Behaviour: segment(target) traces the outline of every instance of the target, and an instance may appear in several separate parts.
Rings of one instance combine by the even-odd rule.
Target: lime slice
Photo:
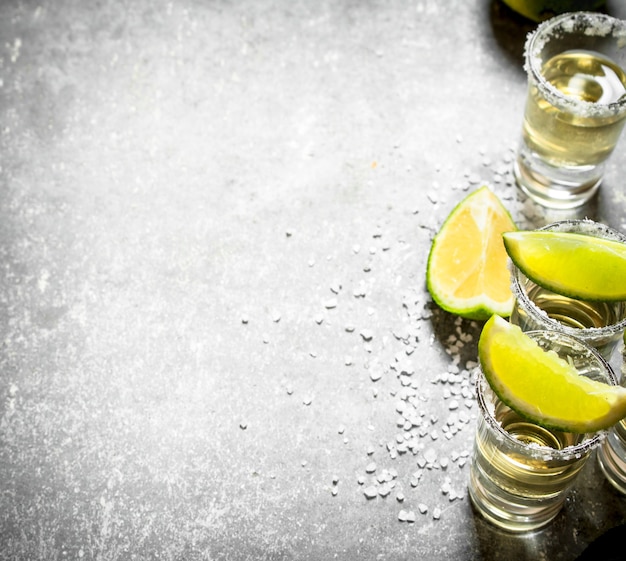
[[[510,273],[507,268],[508,259],[502,240],[502,233],[516,229],[515,223],[499,199],[486,185],[467,195],[452,211],[433,240],[429,255],[426,276],[428,290],[436,303],[446,311],[471,319],[486,320],[494,313],[504,316],[510,315],[514,301],[510,286]]]
[[[626,388],[606,384],[579,375],[575,367],[552,351],[546,351],[518,327],[498,316],[493,316],[484,326],[478,345],[479,358],[482,370],[489,384],[497,396],[512,409],[533,422],[548,428],[574,433],[589,433],[610,427],[626,416]]]
[[[504,246],[513,263],[530,279],[537,284],[556,293],[578,299],[597,301],[626,301],[626,244],[613,239],[605,239],[579,233],[544,231],[538,231],[516,231],[503,234]]]

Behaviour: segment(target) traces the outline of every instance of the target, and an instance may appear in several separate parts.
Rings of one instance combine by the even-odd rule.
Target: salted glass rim
[[[566,461],[578,458],[597,447],[605,438],[607,431],[602,430],[589,434],[582,442],[559,449],[535,444],[531,445],[524,443],[506,431],[493,415],[492,410],[487,403],[485,391],[493,392],[481,368],[477,366],[476,373],[476,397],[482,419],[493,430],[497,433],[499,439],[506,442],[510,446],[535,459],[546,461]],[[542,337],[558,337],[569,342],[572,346],[582,348],[596,360],[599,369],[605,371],[611,385],[617,385],[618,381],[613,369],[597,350],[584,342],[560,331],[548,330],[535,330],[524,333],[536,340]]]
[[[626,21],[614,17],[604,13],[579,11],[562,14],[541,22],[534,31],[528,34],[525,44],[524,55],[525,61],[524,68],[529,76],[541,85],[544,94],[552,105],[559,106],[571,112],[580,113],[584,116],[595,117],[618,115],[626,111],[626,95],[622,96],[619,100],[611,103],[597,103],[578,99],[564,94],[543,77],[541,70],[544,61],[540,51],[554,38],[559,38],[564,33],[571,32],[585,25],[583,35],[589,37],[603,37],[614,36],[621,49],[626,41]]]

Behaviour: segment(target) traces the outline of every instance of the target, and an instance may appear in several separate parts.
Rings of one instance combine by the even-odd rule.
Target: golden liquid
[[[564,325],[577,329],[600,328],[617,324],[626,317],[626,302],[592,302],[573,299],[547,290],[527,280],[525,285],[527,297],[551,318]],[[595,333],[584,340],[595,348],[608,360],[621,336],[621,332],[616,332],[601,334]],[[511,318],[512,323],[518,325],[525,331],[540,329],[546,329],[545,325],[538,323],[520,304],[517,299]]]
[[[559,512],[569,488],[589,457],[590,451],[583,451],[579,457],[561,458],[546,458],[524,452],[521,447],[509,444],[481,418],[479,422],[474,448],[474,455],[470,471],[470,496],[475,507],[488,519],[500,526],[514,532],[528,531],[545,525]],[[499,401],[496,407],[495,417],[506,431],[524,444],[541,446],[559,450],[578,443],[583,439],[583,435],[552,431],[529,422],[522,418]]]
[[[555,462],[533,459],[525,454],[520,454],[506,448],[494,435],[494,431],[479,431],[476,444],[478,452],[477,463],[490,480],[503,489],[526,498],[548,498],[561,492],[582,466],[575,462]],[[524,444],[549,447],[558,450],[577,444],[583,439],[582,435],[552,431],[524,419],[500,402],[496,410],[496,418],[508,433]]]
[[[596,165],[605,160],[614,148],[624,124],[624,115],[614,115],[602,117],[574,113],[555,106],[545,99],[536,85],[531,82],[526,108],[523,135],[527,146],[544,160],[555,166],[575,166]],[[570,98],[605,105],[613,104],[626,94],[626,75],[622,69],[610,60],[597,53],[586,51],[568,51],[554,57],[546,62],[542,70],[545,79],[566,96]]]

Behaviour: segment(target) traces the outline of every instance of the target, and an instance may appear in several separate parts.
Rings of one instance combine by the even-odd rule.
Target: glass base
[[[534,155],[525,153],[523,148],[514,163],[514,173],[516,181],[521,190],[538,203],[544,207],[563,210],[577,208],[588,202],[596,193],[602,180],[602,166],[582,166],[574,168],[556,167],[541,161]]]

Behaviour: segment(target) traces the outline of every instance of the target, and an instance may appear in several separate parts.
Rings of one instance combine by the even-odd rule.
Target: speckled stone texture
[[[521,538],[499,533],[473,514],[466,491],[476,412],[470,379],[481,325],[459,320],[432,305],[423,280],[430,240],[453,206],[478,184],[490,183],[521,227],[539,225],[561,217],[525,201],[512,183],[510,168],[526,94],[521,52],[524,36],[533,26],[494,1],[135,0],[102,2],[5,0],[0,4],[0,559],[317,560],[343,559],[574,560],[594,538],[625,520],[626,504],[604,481],[594,461],[589,463],[559,517],[544,532]],[[610,163],[600,196],[581,213],[626,230],[623,172],[626,159],[621,148]],[[607,10],[626,17],[625,7],[609,1]]]

